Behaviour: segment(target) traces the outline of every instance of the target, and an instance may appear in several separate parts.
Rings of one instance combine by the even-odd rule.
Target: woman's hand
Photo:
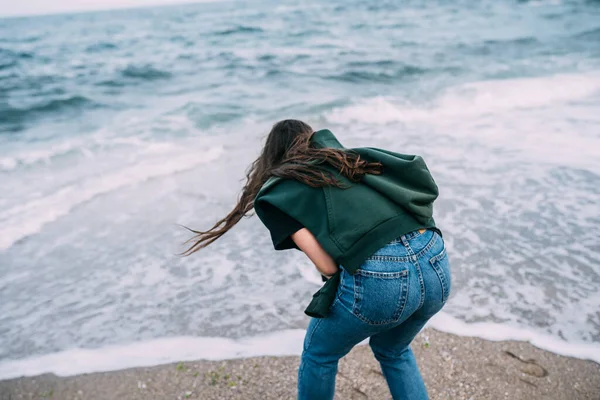
[[[296,244],[309,258],[313,262],[317,269],[322,275],[329,276],[334,275],[339,269],[336,262],[329,256],[318,242],[312,233],[307,228],[303,228],[290,236]]]

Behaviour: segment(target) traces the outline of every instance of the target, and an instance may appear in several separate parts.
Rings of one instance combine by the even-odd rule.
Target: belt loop
[[[413,250],[410,246],[409,241],[411,238],[409,234],[406,234],[401,236],[401,241],[406,248],[407,249],[407,253],[412,256],[415,254]]]
[[[400,240],[407,249],[409,249],[408,242],[406,238],[406,235],[402,235],[400,238]]]
[[[410,246],[407,237],[406,239],[406,235],[402,235],[401,238],[400,238],[407,251],[407,253],[412,261],[414,262],[418,259],[417,258],[414,252]]]

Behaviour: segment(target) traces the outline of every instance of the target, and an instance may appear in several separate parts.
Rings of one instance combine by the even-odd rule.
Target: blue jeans
[[[336,298],[327,318],[311,320],[306,334],[298,377],[298,398],[314,400],[330,399],[334,398],[335,382],[339,359],[346,355],[354,346],[365,339],[370,338],[369,344],[380,365],[394,399],[409,399],[414,400],[429,399],[412,350],[408,347],[413,339],[431,317],[442,309],[450,293],[451,282],[448,257],[441,237],[433,231],[428,230],[421,234],[417,231],[404,235],[385,246],[368,258],[354,276],[343,270]]]

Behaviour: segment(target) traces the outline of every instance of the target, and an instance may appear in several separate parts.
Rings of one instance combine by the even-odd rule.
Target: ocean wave
[[[8,58],[23,59],[30,59],[34,57],[34,54],[30,52],[24,51],[15,51],[8,49],[4,48],[0,48],[0,59]]]
[[[0,90],[6,91],[4,92],[12,96],[12,91],[17,91],[21,90],[29,92],[33,92],[28,98],[36,98],[41,96],[45,96],[53,93],[47,93],[48,90],[52,91],[56,94],[65,94],[64,88],[60,87],[57,87],[59,82],[64,81],[64,77],[56,75],[44,74],[26,76],[28,75],[23,75],[21,68],[12,68],[8,67],[6,73],[0,75]],[[41,100],[40,104],[44,102]]]
[[[34,43],[45,37],[43,35],[39,35],[27,36],[27,34],[26,34],[22,36],[10,37],[0,37],[0,42],[11,43],[25,43],[23,44]]]
[[[34,54],[30,52],[22,51],[15,51],[8,49],[0,47],[0,71],[6,69],[17,66],[21,60],[28,60],[34,58]]]
[[[558,103],[565,103],[586,98],[600,91],[600,74],[581,74],[579,75],[559,75],[535,78],[524,78],[475,82],[449,88],[430,104],[420,105],[407,103],[395,98],[377,97],[368,99],[343,107],[334,109],[325,116],[330,122],[343,123],[353,121],[380,124],[426,120],[435,121],[439,118],[458,118],[496,113],[516,109],[538,108]]]
[[[600,40],[600,27],[594,29],[585,31],[577,34],[572,37],[579,39],[592,40]]]
[[[370,71],[368,67],[363,70],[354,70],[346,71],[336,75],[330,75],[325,77],[326,79],[343,81],[346,82],[358,83],[363,82],[375,82],[390,83],[405,78],[424,74],[428,70],[415,66],[405,65],[391,72],[375,71]]]
[[[27,166],[42,162],[48,163],[54,158],[76,152],[86,154],[86,150],[82,148],[77,148],[69,144],[62,144],[64,145],[54,146],[48,150],[30,151],[23,154],[19,154],[8,157],[0,157],[0,171],[10,171],[14,170],[20,166]]]
[[[183,35],[175,35],[169,39],[170,42],[175,43],[180,43],[184,45],[184,47],[191,47],[195,45],[195,41],[190,38]]]
[[[77,206],[91,200],[97,196],[134,184],[188,170],[200,165],[217,159],[223,152],[223,147],[215,147],[206,151],[202,158],[198,157],[196,152],[176,156],[159,163],[154,160],[151,160],[131,166],[117,172],[103,175],[63,188],[43,197],[23,203],[8,209],[0,213],[0,251],[8,249],[14,244],[30,235],[37,233],[47,224],[67,215]]]
[[[247,26],[239,26],[237,27],[220,31],[216,33],[216,35],[225,36],[233,35],[235,34],[239,34],[258,33],[263,32],[263,29],[257,27]]]
[[[208,115],[196,115],[195,116],[193,112],[188,114],[189,119],[193,122],[196,127],[200,129],[206,129],[211,127],[217,124],[221,124],[234,121],[234,120],[242,118],[245,114],[241,113],[231,112],[218,112],[212,113]]]
[[[398,62],[394,60],[386,59],[381,60],[375,60],[377,61],[365,60],[348,62],[346,65],[352,68],[371,68],[376,67],[374,68],[381,67],[398,67]],[[417,66],[412,68],[418,68]]]
[[[57,112],[63,112],[73,110],[79,110],[85,108],[92,108],[101,107],[101,105],[83,96],[75,95],[64,98],[53,99],[32,105],[26,108],[17,108],[6,105],[4,108],[0,108],[0,120],[6,123],[18,123],[40,114],[51,114]]]
[[[117,48],[117,45],[114,44],[109,42],[99,42],[88,46],[85,50],[87,52],[91,53],[95,53],[109,50],[113,50]]]
[[[527,37],[513,38],[509,39],[499,40],[500,39],[495,40],[491,39],[483,41],[485,45],[495,45],[493,46],[499,45],[503,46],[504,45],[525,45],[536,44],[540,42],[534,37],[529,36]]]
[[[101,86],[111,88],[120,88],[126,86],[126,82],[122,80],[118,79],[105,79],[107,80],[102,80],[96,83],[97,86]]]
[[[225,106],[217,106],[210,104],[206,104],[195,102],[189,102],[182,107],[181,107],[170,112],[169,115],[185,114],[187,119],[193,123],[198,129],[206,129],[216,124],[227,123],[242,118],[246,113],[243,109],[232,104]]]
[[[37,164],[42,164],[49,165],[58,159],[74,155],[80,155],[89,158],[93,158],[103,152],[125,147],[138,150],[142,153],[149,153],[169,149],[171,145],[159,142],[151,142],[135,137],[128,137],[124,136],[114,137],[107,136],[105,131],[101,130],[93,135],[66,139],[57,143],[46,143],[42,146],[35,148],[31,148],[11,154],[10,156],[0,157],[0,171],[8,172],[16,169],[22,166],[33,166]]]
[[[138,66],[134,65],[129,65],[121,71],[121,75],[126,78],[138,79],[143,80],[151,80],[166,79],[171,77],[172,75],[170,72],[159,69],[149,65],[142,65]]]
[[[506,39],[489,39],[482,42],[466,43],[460,43],[456,44],[456,49],[464,53],[481,56],[482,55],[500,57],[513,57],[513,54],[521,54],[525,51],[531,52],[541,46],[541,42],[535,37],[528,36],[526,37],[522,37]]]

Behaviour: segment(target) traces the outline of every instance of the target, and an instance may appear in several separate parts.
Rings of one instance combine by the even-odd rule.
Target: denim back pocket
[[[409,271],[407,269],[395,272],[376,272],[361,269],[357,271],[354,277],[354,303],[353,312],[358,318],[371,325],[380,325],[394,323],[400,320],[406,304],[408,292]]]
[[[442,289],[442,303],[445,303],[448,298],[450,293],[451,283],[451,277],[449,267],[449,261],[447,253],[445,247],[444,247],[441,252],[430,259],[430,263],[435,271],[440,281]]]

